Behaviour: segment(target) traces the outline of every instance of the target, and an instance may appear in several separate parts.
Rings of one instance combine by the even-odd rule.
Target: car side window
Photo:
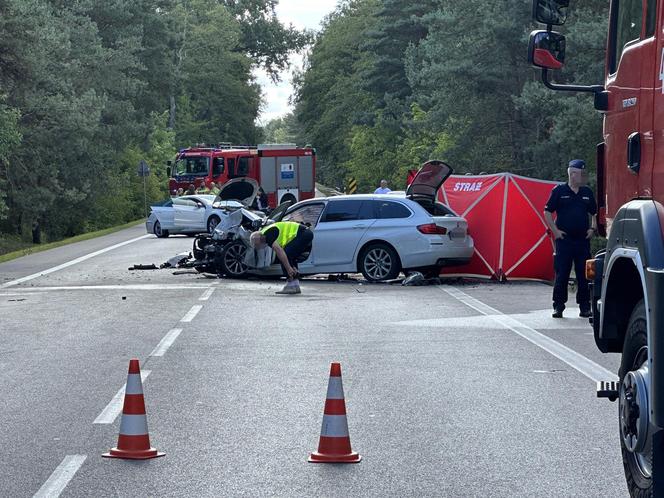
[[[182,206],[189,207],[195,207],[197,203],[189,199],[177,198],[173,200],[173,206],[176,207],[184,207]]]
[[[391,219],[406,218],[410,217],[412,213],[407,207],[400,203],[388,201],[375,201],[376,205],[376,219]]]
[[[316,203],[314,204],[308,204],[299,208],[284,216],[283,221],[292,221],[302,223],[312,228],[317,225],[320,215],[324,208],[324,203]]]
[[[328,222],[351,221],[360,219],[360,212],[363,202],[362,200],[341,200],[339,201],[329,201],[325,210],[324,216],[321,222]]]

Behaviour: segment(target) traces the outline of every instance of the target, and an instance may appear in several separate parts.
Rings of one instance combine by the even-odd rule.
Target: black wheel
[[[619,427],[624,470],[631,498],[650,498],[653,494],[653,445],[654,427],[650,422],[649,392],[651,380],[648,359],[647,330],[647,320],[644,301],[642,300],[635,306],[629,321],[624,343],[620,369]]]
[[[233,278],[242,278],[246,276],[248,268],[244,261],[247,248],[245,244],[241,241],[237,240],[228,244],[222,251],[220,261],[220,268],[222,273],[227,276]]]
[[[153,229],[155,235],[159,238],[166,238],[170,235],[169,234],[168,230],[164,230],[162,229],[159,221],[155,221],[155,223]]]
[[[282,204],[286,202],[291,201],[292,203],[296,203],[297,202],[295,196],[292,194],[289,193],[282,196],[281,200],[279,204]]]
[[[217,216],[212,216],[208,219],[207,224],[207,232],[211,234],[219,223],[221,219]]]
[[[359,269],[367,281],[375,281],[390,280],[396,278],[400,271],[400,263],[398,255],[393,248],[385,244],[380,243],[371,245],[363,249],[360,255],[358,265]]]

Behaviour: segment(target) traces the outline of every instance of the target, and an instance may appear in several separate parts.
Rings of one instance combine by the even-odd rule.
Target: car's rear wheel
[[[242,241],[237,240],[228,244],[222,251],[220,261],[221,272],[228,277],[235,278],[241,278],[246,276],[248,269],[247,265],[244,263],[247,247]]]
[[[358,267],[367,281],[377,281],[390,280],[396,278],[400,271],[401,267],[398,255],[394,249],[386,244],[378,243],[380,244],[373,244],[363,249],[360,255]]]
[[[217,216],[212,216],[208,219],[207,226],[207,232],[211,234],[219,223],[221,219]]]
[[[170,235],[169,234],[168,230],[163,230],[159,221],[155,221],[155,223],[153,229],[155,235],[159,238],[166,238]]]

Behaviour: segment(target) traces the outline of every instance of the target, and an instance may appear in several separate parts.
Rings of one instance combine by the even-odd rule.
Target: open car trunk
[[[416,174],[406,191],[407,198],[418,203],[431,215],[435,224],[440,227],[445,227],[450,239],[464,239],[467,234],[467,221],[458,215],[449,207],[437,201],[438,192],[442,185],[453,172],[452,167],[441,161],[433,160],[425,163]]]

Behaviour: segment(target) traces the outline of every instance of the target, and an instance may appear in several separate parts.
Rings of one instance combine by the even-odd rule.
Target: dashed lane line
[[[207,301],[211,296],[214,292],[216,288],[215,287],[211,287],[205,291],[203,295],[198,299],[201,301]]]
[[[98,417],[94,420],[93,424],[112,424],[120,413],[122,409],[124,396],[126,387],[126,382],[102,411]],[[150,374],[152,370],[141,370],[141,381],[144,382]]]
[[[443,291],[473,309],[484,315],[491,315],[504,327],[510,330],[559,359],[595,382],[602,381],[618,381],[618,376],[612,372],[573,350],[528,326],[454,287],[438,287]]]
[[[0,289],[17,285],[24,282],[38,278],[71,266],[87,260],[101,254],[146,238],[151,237],[150,233],[142,236],[122,242],[88,254],[54,267],[42,271],[34,274],[1,284]]]
[[[180,322],[187,323],[192,321],[200,311],[201,310],[203,306],[201,305],[194,305],[180,321]]]
[[[60,464],[53,472],[46,482],[41,487],[32,498],[57,498],[62,492],[88,457],[85,455],[67,455]]]
[[[164,356],[164,355],[180,334],[182,331],[182,329],[172,329],[166,334],[155,348],[150,355],[152,357],[160,357]]]

